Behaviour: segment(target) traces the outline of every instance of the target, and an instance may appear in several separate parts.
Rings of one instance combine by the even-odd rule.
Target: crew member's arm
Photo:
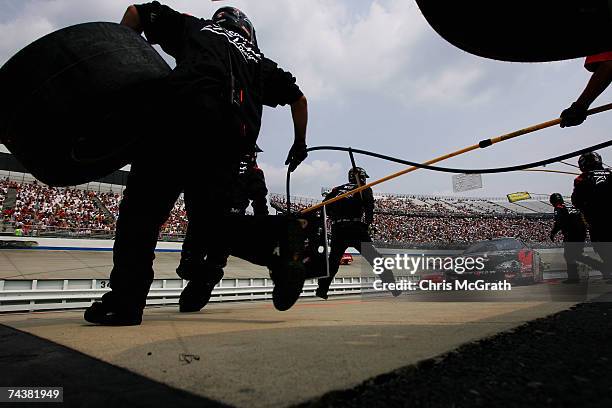
[[[585,202],[584,198],[585,194],[584,187],[584,176],[580,174],[574,181],[574,188],[571,196],[571,200],[574,207],[584,213],[585,207]]]
[[[135,5],[130,5],[126,10],[120,24],[131,28],[139,34],[142,34],[143,30],[139,15],[138,10]]]
[[[556,235],[561,229],[561,223],[560,216],[558,211],[555,211],[554,218],[554,225],[551,231],[550,236],[551,240],[555,240],[554,239]]]
[[[262,61],[263,103],[268,106],[275,107],[279,105],[290,105],[294,127],[294,142],[284,163],[289,166],[289,171],[294,171],[301,162],[307,157],[306,146],[306,134],[308,118],[308,108],[306,98],[297,85],[295,77],[290,73],[283,70],[273,61],[264,57]]]
[[[586,112],[590,106],[595,100],[612,82],[612,51],[588,57],[585,62],[585,68],[593,73],[583,91],[577,100],[568,108],[561,113],[561,127],[567,127],[580,125],[587,117]]]
[[[156,1],[148,3],[132,5],[128,7],[121,21],[121,24],[131,28],[139,34],[144,33],[149,43],[154,44],[159,44],[164,51],[175,58],[178,58],[180,51],[186,25],[186,19],[191,18],[174,10],[167,6],[163,5]]]
[[[582,93],[577,100],[576,103],[588,108],[601,93],[605,91],[612,81],[612,61],[606,61],[598,64],[595,70]]]
[[[285,164],[289,166],[289,171],[293,171],[307,156],[306,147],[306,133],[308,118],[308,109],[306,96],[302,95],[299,99],[291,104],[291,110],[294,129],[294,142]]]
[[[338,195],[338,187],[333,187],[328,193],[324,195],[323,201],[326,201],[331,199]]]
[[[327,216],[333,220],[333,219],[337,218],[338,214],[337,215],[338,206],[336,201],[335,203],[329,204],[326,206],[326,210]],[[343,186],[338,186],[333,188],[326,194],[324,194],[323,201],[326,201],[331,199],[339,195],[341,191],[340,188]]]

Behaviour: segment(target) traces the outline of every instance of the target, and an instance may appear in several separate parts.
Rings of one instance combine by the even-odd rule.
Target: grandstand
[[[552,224],[552,209],[546,196],[538,196],[516,203],[509,203],[505,197],[455,197],[424,195],[375,194],[376,201],[373,238],[379,243],[392,243],[465,242],[502,236],[515,236],[531,242],[543,242],[547,240]],[[0,153],[0,209],[2,213],[0,232],[9,235],[18,230],[20,234],[34,236],[48,236],[112,238],[122,192],[128,172],[120,171],[101,180],[83,185],[63,188],[44,186],[28,174],[7,153]],[[182,196],[176,203],[166,224],[162,228],[160,240],[181,240],[184,236],[188,221]],[[321,198],[291,197],[291,210],[300,210],[319,202]],[[270,194],[270,204],[277,212],[286,210],[286,197],[279,194]]]
[[[376,201],[373,228],[373,240],[379,243],[402,243],[467,242],[504,236],[513,236],[528,242],[546,242],[552,227],[552,207],[545,196],[535,196],[532,200],[521,201],[520,205],[508,203],[506,198],[496,197],[451,197],[428,195],[409,195],[375,194]],[[290,197],[292,210],[299,210],[319,202],[316,198]],[[284,211],[286,207],[286,196],[273,193],[270,198],[271,205],[279,211]]]

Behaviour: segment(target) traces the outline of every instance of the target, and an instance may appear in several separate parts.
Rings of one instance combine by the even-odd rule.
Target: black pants
[[[190,280],[197,280],[213,284],[219,283],[223,276],[223,269],[226,265],[229,253],[226,247],[215,247],[215,242],[210,242],[208,234],[201,234],[207,229],[205,216],[202,220],[190,216],[189,221],[182,248],[181,259],[181,264],[183,268],[184,278]],[[259,183],[259,180],[252,177],[248,179],[243,175],[238,174],[238,169],[232,170],[234,177],[223,185],[227,188],[219,194],[224,196],[224,203],[228,205],[217,209],[216,213],[225,213],[227,217],[244,216],[249,203],[247,192],[256,188],[261,188],[260,184],[253,186],[246,185],[245,182],[249,180]],[[201,206],[193,196],[197,196],[197,192],[185,192],[186,211],[190,214],[198,214],[197,208]],[[261,265],[268,265],[268,258],[264,255],[251,259],[252,262]],[[264,210],[256,206],[256,201],[252,201],[256,213],[268,215],[267,205],[263,199]],[[272,231],[266,228],[261,228],[262,235],[269,235]],[[232,190],[231,197],[228,202],[228,188]],[[265,180],[262,186],[265,190]],[[243,252],[236,248],[236,252]],[[242,245],[234,245],[238,248]],[[244,218],[242,222],[247,222]],[[232,220],[227,222],[231,224]],[[269,242],[266,238],[264,241]]]
[[[145,156],[133,162],[131,170],[119,209],[113,253],[113,268],[111,272],[110,283],[113,292],[104,298],[116,303],[119,307],[143,309],[147,294],[153,279],[153,268],[154,252],[162,225],[165,223],[180,193],[184,191],[187,213],[193,233],[193,245],[216,254],[221,258],[229,253],[227,217],[229,210],[224,204],[228,202],[224,197],[225,188],[231,181],[234,160],[231,155],[196,167],[190,164],[174,162],[166,167],[161,167],[161,162]],[[204,176],[211,167],[215,169],[214,177],[207,181]]]
[[[221,102],[207,96],[197,97],[182,102],[176,95],[160,92],[160,96],[139,114],[135,114],[135,126],[140,127],[130,131],[138,131],[145,135],[140,145],[134,147],[132,166],[120,205],[113,251],[113,266],[110,279],[111,292],[106,294],[102,300],[117,304],[117,308],[143,309],[154,274],[153,270],[154,252],[161,227],[166,221],[180,193],[184,191],[187,214],[194,247],[217,255],[217,263],[229,254],[230,233],[240,233],[243,224],[238,220],[228,218],[231,196],[230,187],[247,143],[241,137],[234,127],[229,126],[231,114]],[[168,107],[168,101],[173,101],[174,106]]]
[[[600,269],[602,274],[605,279],[612,279],[612,242],[607,241],[605,242],[592,242],[595,252],[599,255],[603,262],[601,269]]]
[[[177,166],[171,169],[160,169],[159,162],[147,159],[139,160],[133,163],[120,207],[113,253],[114,266],[111,272],[110,283],[112,291],[104,295],[103,300],[113,303],[118,308],[135,310],[144,308],[148,292],[154,276],[153,265],[155,249],[161,227],[166,221],[180,193],[184,191],[191,238],[187,244],[187,250],[197,251],[207,258],[206,262],[217,266],[224,265],[230,253],[253,263],[269,266],[278,237],[285,225],[281,217],[271,216],[256,217],[231,214],[226,197],[227,187],[235,173],[233,164],[237,163],[231,154],[224,157],[218,154],[217,159],[209,161],[215,166],[204,164],[199,165],[200,170],[214,168],[214,173],[202,173],[195,171],[192,166]],[[218,281],[222,275],[214,275],[219,269],[203,267],[203,280]],[[201,174],[215,174],[206,180]]]
[[[198,277],[216,284],[223,277],[221,269],[225,267],[229,253],[229,243],[226,233],[233,216],[230,212],[231,207],[226,186],[231,186],[236,174],[236,169],[229,168],[222,172],[216,172],[215,177],[221,176],[205,188],[209,193],[203,194],[201,185],[195,188],[186,187],[184,192],[185,206],[188,217],[188,225],[182,248],[182,258],[188,259],[192,269],[196,269],[204,275]]]
[[[368,229],[367,225],[361,222],[340,222],[332,225],[332,233],[329,258],[329,270],[330,276],[326,278],[321,278],[317,281],[320,289],[328,290],[333,280],[339,269],[342,256],[349,247],[353,247],[359,250],[361,254],[371,266],[374,264],[374,259],[381,256],[371,244],[372,240],[368,233]],[[385,270],[381,275],[381,279],[386,282],[394,282],[392,271]],[[362,242],[367,244],[362,246]]]
[[[222,222],[222,230],[230,233],[225,235],[224,241],[217,241],[220,235],[210,234],[210,226],[202,226],[192,222],[190,217],[181,255],[181,262],[188,270],[188,274],[185,279],[217,284],[223,277],[223,269],[230,254],[258,265],[270,267],[274,261],[274,249],[285,225],[281,216],[253,216],[230,213],[226,214]],[[227,213],[227,207],[220,210]]]
[[[602,275],[607,279],[612,279],[612,225],[608,225],[610,222],[605,219],[601,219],[598,224],[591,224],[590,234],[593,247],[595,251],[603,261],[603,265],[601,269]]]
[[[567,266],[568,279],[575,280],[579,280],[578,267],[577,262],[579,262],[589,266],[594,269],[602,270],[603,266],[603,263],[586,255],[583,253],[585,245],[585,242],[572,242],[566,241],[564,244],[564,256]]]

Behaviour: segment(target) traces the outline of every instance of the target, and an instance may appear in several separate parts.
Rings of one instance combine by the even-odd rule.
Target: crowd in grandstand
[[[551,218],[527,217],[485,200],[472,203],[462,200],[451,200],[433,197],[419,198],[407,196],[385,196],[377,198],[373,228],[373,237],[375,241],[391,243],[396,242],[463,242],[505,236],[517,237],[526,241],[537,242],[546,242],[552,226]],[[4,229],[8,225],[14,228],[20,228],[26,234],[40,234],[62,231],[75,235],[112,235],[115,227],[115,220],[119,210],[120,194],[112,192],[93,192],[72,188],[55,188],[36,183],[16,183],[3,178],[0,182],[0,209],[10,187],[16,190],[16,201],[12,208],[3,210]],[[181,197],[177,202],[161,232],[162,237],[173,238],[182,237],[186,231],[187,219],[184,202]],[[317,202],[315,199],[295,198],[292,202],[292,209],[296,210],[305,208]],[[286,208],[285,196],[273,195],[270,201],[273,207],[279,210]]]
[[[0,209],[2,208],[4,201],[5,198],[7,194],[9,185],[10,183],[8,179],[9,178],[3,178],[1,179],[0,180]]]
[[[389,243],[408,242],[428,243],[433,242],[465,242],[500,237],[515,237],[531,242],[547,242],[553,222],[550,217],[528,217],[511,211],[499,205],[482,200],[450,200],[434,197],[420,198],[404,196],[382,196],[375,199],[375,214],[372,231],[373,241]],[[318,202],[313,199],[296,197],[291,200],[292,210],[298,211]],[[282,210],[286,207],[286,197],[279,195],[273,195],[270,201],[273,207]]]
[[[375,214],[373,226],[373,240],[387,243],[410,242],[426,243],[431,242],[466,242],[501,237],[516,237],[528,242],[547,242],[552,226],[552,219],[540,219],[528,218],[520,216],[512,217],[472,216],[466,217],[429,217],[406,215]]]
[[[167,222],[162,226],[161,234],[166,237],[170,238],[179,237],[183,237],[186,232],[188,223],[186,210],[185,209],[185,204],[182,196],[175,204],[175,205],[171,212]]]
[[[75,233],[90,234],[94,231],[105,231],[109,233],[113,228],[113,220],[109,220],[101,210],[93,203],[89,192],[76,189],[60,189],[46,186],[35,182],[31,183],[12,183],[5,179],[2,183],[2,190],[4,197],[8,192],[9,187],[16,189],[16,200],[14,206],[3,209],[4,222],[12,224],[16,228],[22,229],[25,234],[32,233],[41,233],[54,230],[69,230]]]
[[[112,192],[95,192],[72,188],[59,188],[49,187],[36,182],[28,183],[17,183],[4,178],[0,183],[0,209],[10,188],[16,189],[16,200],[13,206],[2,210],[2,218],[5,228],[9,225],[27,235],[41,235],[47,233],[59,233],[64,232],[70,235],[113,235],[115,227],[115,220],[118,214],[121,194]],[[177,202],[171,213],[167,223],[163,226],[161,233],[167,237],[182,236],[186,230],[187,218],[184,203],[181,197]],[[102,205],[96,202],[97,197]]]
[[[464,215],[487,214],[491,215],[502,214],[514,214],[514,212],[497,204],[483,200],[467,199],[458,199],[450,200],[440,197],[431,197],[399,196],[390,195],[376,198],[376,211],[380,213],[397,214],[401,215],[404,214],[460,214]]]

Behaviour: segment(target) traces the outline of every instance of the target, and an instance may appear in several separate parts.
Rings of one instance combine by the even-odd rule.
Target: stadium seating
[[[533,242],[547,241],[552,224],[552,207],[540,199],[528,200],[515,204],[510,204],[503,198],[479,198],[402,195],[377,195],[373,228],[374,241],[389,243],[404,242],[464,242],[503,236],[514,236]],[[17,188],[16,204],[11,209],[3,209],[3,229],[19,227],[26,235],[55,235],[112,237],[119,208],[121,194],[114,191],[89,191],[85,188],[52,188],[36,182],[16,182],[4,178],[0,180],[0,209],[10,186]],[[175,205],[167,221],[162,228],[160,239],[181,239],[185,234],[188,221],[182,196]],[[292,210],[300,210],[319,202],[319,198],[291,197]],[[278,211],[284,211],[286,207],[286,196],[271,193],[269,204]]]
[[[433,196],[385,195],[376,195],[375,215],[373,226],[373,239],[378,242],[393,243],[468,242],[504,236],[517,237],[529,242],[546,242],[552,227],[552,206],[539,200],[522,201],[520,205],[508,203],[506,198],[464,198]],[[292,210],[299,210],[320,201],[301,197],[291,197]],[[286,196],[273,194],[270,198],[270,202],[273,207],[283,211],[286,206]]]

